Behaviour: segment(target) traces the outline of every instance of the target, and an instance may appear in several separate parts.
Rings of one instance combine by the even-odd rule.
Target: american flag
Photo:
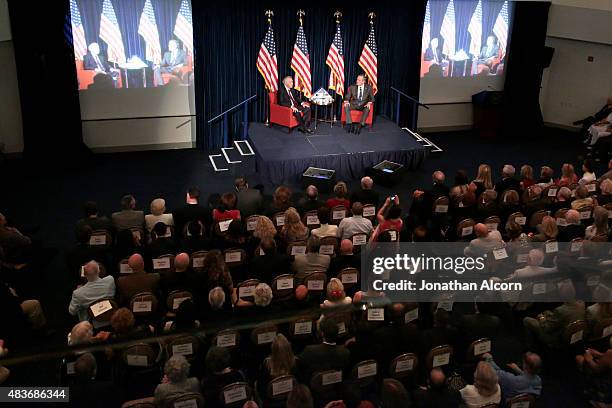
[[[340,23],[336,23],[336,32],[334,37],[325,63],[330,67],[330,73],[329,88],[334,89],[337,94],[344,96],[344,83],[345,79],[344,72],[344,65],[343,46]]]
[[[75,59],[83,60],[84,56],[87,51],[87,45],[85,37],[84,30],[81,19],[81,15],[75,0],[70,0],[70,13],[72,33],[72,37]]]
[[[144,6],[140,19],[138,33],[144,38],[146,45],[146,60],[150,61],[156,64],[161,61],[161,47],[158,30],[155,17],[155,14],[150,0],[146,0]]]
[[[193,55],[193,35],[192,14],[189,5],[189,0],[182,0],[179,11],[177,17],[174,29],[174,35],[181,40],[181,41],[187,49],[190,54]]]
[[[482,31],[482,4],[480,0],[479,0],[476,8],[473,14],[468,27],[468,31],[471,37],[470,46],[469,52],[474,56],[479,56],[481,51]]]
[[[272,26],[269,25],[268,30],[261,45],[256,64],[258,70],[263,77],[268,91],[275,92],[278,90],[278,69],[276,52],[276,48]]]
[[[294,88],[303,92],[306,97],[310,98],[312,93],[311,78],[311,71],[307,43],[302,24],[298,29],[296,40],[293,50],[293,53],[290,65],[295,74],[295,83]]]
[[[108,61],[119,63],[124,63],[126,59],[122,37],[117,20],[114,9],[110,0],[104,0],[100,24],[100,38],[107,43],[107,47]]]
[[[444,54],[451,58],[455,55],[455,19],[454,4],[453,0],[450,0],[445,13],[442,24],[440,34],[444,40],[443,49]]]
[[[378,89],[377,86],[377,49],[375,37],[374,26],[372,23],[369,34],[358,62],[358,64],[364,71],[369,79],[374,94],[376,94]]]
[[[507,39],[509,26],[508,5],[508,1],[505,1],[500,12],[497,17],[496,21],[493,28],[493,32],[497,38],[501,55],[505,55],[507,44]]]
[[[431,21],[430,12],[430,4],[428,0],[426,7],[426,12],[424,20],[422,39],[422,52],[425,52],[429,46],[431,41],[431,34],[430,32],[431,30],[430,25],[431,27],[430,19]]]

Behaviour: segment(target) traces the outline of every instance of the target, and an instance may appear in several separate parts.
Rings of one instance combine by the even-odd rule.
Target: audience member
[[[383,380],[381,398],[383,408],[403,408],[411,406],[411,400],[410,395],[402,383],[395,379],[387,378]]]
[[[578,179],[575,172],[573,165],[568,163],[564,163],[562,167],[561,172],[561,178],[557,181],[557,185],[562,186],[570,186],[578,182]]]
[[[539,187],[545,188],[553,184],[554,184],[554,178],[553,180],[554,171],[551,167],[547,166],[542,166],[540,172],[540,177],[537,181],[537,183],[541,186]]]
[[[144,212],[139,210],[135,210],[136,206],[136,199],[131,195],[125,195],[121,200],[121,211],[113,213],[111,217],[113,225],[116,230],[121,230],[135,228],[143,228],[144,224]]]
[[[479,408],[491,404],[499,404],[501,400],[501,390],[498,381],[497,373],[489,363],[482,361],[477,364],[474,374],[474,385],[468,385],[462,389],[460,391],[463,401],[467,408]]]
[[[329,268],[331,259],[329,255],[319,253],[320,245],[320,241],[316,236],[311,236],[307,242],[307,250],[305,254],[296,254],[294,258],[293,266],[298,282],[299,282],[310,273],[315,272],[326,272]]]
[[[389,230],[401,231],[403,227],[403,222],[401,218],[401,209],[398,195],[394,196],[392,201],[391,197],[387,197],[383,206],[379,210],[377,214],[378,226],[372,237],[372,241],[376,241],[376,235],[381,232]],[[358,203],[354,203],[354,205]]]
[[[343,284],[340,279],[335,278],[331,278],[327,285],[326,292],[327,297],[321,305],[321,307],[327,308],[335,306],[347,305],[352,303],[352,299],[346,295]]]
[[[83,321],[88,319],[88,308],[93,302],[102,299],[115,297],[115,281],[111,275],[100,278],[100,269],[99,264],[95,261],[89,261],[83,268],[83,274],[87,280],[86,284],[78,288],[73,291],[68,311],[72,315],[78,316],[79,320]]]
[[[265,215],[271,218],[273,216],[278,213],[283,213],[289,208],[293,206],[291,199],[291,190],[287,187],[281,185],[274,190],[272,202],[268,210]]]
[[[150,257],[155,258],[169,254],[174,255],[177,250],[175,241],[172,237],[169,227],[162,222],[156,223],[151,232],[151,241],[148,246]]]
[[[476,195],[479,196],[486,190],[493,189],[494,186],[492,180],[492,175],[490,166],[487,164],[479,164],[476,178],[472,182],[477,186]]]
[[[188,191],[186,192],[185,205],[174,210],[173,217],[176,227],[177,235],[182,236],[186,236],[185,229],[187,224],[193,221],[199,221],[202,226],[202,231],[207,231],[210,227],[212,223],[211,218],[211,211],[207,207],[200,204],[200,191],[198,187],[190,187]]]
[[[314,408],[314,402],[310,390],[306,385],[302,384],[297,384],[291,391],[287,397],[286,408]]]
[[[459,392],[448,385],[446,381],[446,376],[442,370],[438,368],[433,368],[429,374],[427,387],[423,387],[415,392],[415,399],[418,407],[427,408],[458,408],[462,400]]]
[[[166,209],[165,200],[162,198],[157,198],[152,201],[150,205],[150,210],[151,214],[145,215],[145,220],[146,226],[148,231],[151,232],[156,224],[160,222],[168,226],[173,226],[174,224],[173,215],[169,213],[165,213]]]
[[[235,179],[234,186],[236,190],[237,200],[237,208],[240,212],[241,216],[246,219],[248,216],[261,214],[263,210],[263,199],[261,191],[250,187],[246,177],[242,176]]]
[[[594,168],[593,163],[591,160],[587,159],[583,161],[582,167],[583,175],[581,179],[580,178],[579,183],[588,183],[596,180],[597,178],[594,172]]]
[[[526,279],[535,278],[543,276],[557,271],[556,267],[542,267],[541,265],[543,264],[545,256],[543,251],[539,249],[531,249],[528,254],[527,259],[527,266],[518,269],[511,275],[510,275],[509,279]]]
[[[565,242],[569,242],[576,238],[584,238],[586,226],[581,223],[580,214],[579,212],[573,209],[569,209],[565,215],[566,225],[559,227],[559,232],[557,237],[558,241]]]
[[[241,215],[240,210],[236,209],[237,201],[237,197],[235,193],[226,193],[221,196],[220,203],[218,208],[213,209],[212,216],[214,222],[220,222],[226,220],[231,220],[240,219]]]
[[[291,207],[285,211],[285,222],[280,233],[280,237],[285,244],[289,244],[293,242],[300,241],[304,241],[308,238],[309,230],[302,222],[299,214],[295,208]]]
[[[193,377],[189,377],[190,365],[183,355],[174,355],[167,360],[164,367],[164,377],[161,383],[156,388],[154,394],[154,402],[156,407],[169,408],[174,406],[172,403],[174,399],[188,393],[200,393],[200,387],[197,378]]]
[[[575,191],[575,199],[571,203],[571,208],[577,210],[585,206],[593,206],[593,198],[589,197],[589,193],[585,185],[580,184]]]
[[[533,174],[533,170],[532,166],[528,165],[522,165],[520,171],[520,185],[522,190],[525,190],[535,184],[535,182]]]
[[[287,254],[278,252],[276,244],[274,240],[270,238],[266,238],[261,241],[260,248],[264,253],[254,257],[251,263],[250,273],[252,278],[258,279],[262,282],[270,284],[275,277],[279,275],[286,274],[291,272],[291,258]]]
[[[368,219],[363,217],[363,206],[358,202],[353,204],[352,209],[352,216],[342,219],[338,227],[337,233],[337,237],[341,239],[350,239],[354,234],[364,233],[369,236],[373,229],[372,222]]]
[[[536,396],[540,395],[542,388],[542,382],[539,376],[542,364],[540,356],[536,353],[528,352],[523,355],[522,368],[513,362],[507,365],[513,372],[509,372],[502,369],[495,363],[491,354],[487,352],[482,356],[486,362],[490,364],[497,374],[502,395],[507,399],[520,394],[531,394]]]
[[[344,206],[347,210],[351,207],[350,202],[347,198],[348,190],[346,183],[342,182],[339,182],[334,185],[333,192],[333,196],[327,200],[326,204],[331,210],[335,207],[340,205]]]
[[[331,214],[331,210],[326,206],[322,206],[317,210],[320,227],[312,230],[311,233],[314,236],[319,238],[330,237],[336,237],[337,233],[338,226],[329,224]]]
[[[612,176],[605,179],[600,183],[601,194],[597,196],[597,200],[599,205],[604,206],[608,204],[612,203]]]
[[[319,193],[317,187],[313,185],[309,185],[306,189],[306,197],[301,200],[298,204],[301,214],[305,214],[306,212],[313,211],[318,211],[321,207],[325,205],[325,203],[319,199]]]
[[[207,352],[205,360],[206,374],[202,380],[201,386],[207,406],[217,407],[222,405],[219,400],[220,391],[227,385],[237,382],[245,381],[244,375],[239,371],[231,368],[231,355],[226,347],[211,346]]]
[[[330,266],[328,273],[329,276],[335,276],[343,269],[351,267],[354,268],[361,269],[361,262],[360,257],[353,252],[354,247],[352,241],[349,239],[343,239],[340,243],[339,254],[331,259]]]
[[[500,197],[505,190],[511,190],[520,191],[521,189],[520,183],[515,177],[515,167],[509,164],[505,164],[502,169],[502,176],[500,181],[495,184],[495,190],[498,194]]]
[[[108,217],[99,215],[97,204],[95,201],[86,201],[83,207],[84,213],[84,217],[77,222],[76,227],[78,231],[81,228],[86,225],[90,227],[92,231],[101,230],[105,230],[109,232],[113,230],[112,224]]]
[[[259,392],[261,397],[267,396],[267,386],[272,379],[285,375],[295,375],[297,361],[292,349],[291,344],[284,335],[279,333],[274,339],[271,345],[271,351],[269,356],[265,358],[261,366],[258,381]]]
[[[146,292],[157,294],[160,279],[160,275],[157,273],[146,273],[143,257],[139,254],[134,254],[128,258],[128,264],[132,271],[129,275],[118,277],[117,284],[118,300],[121,305],[127,305],[133,296],[139,293]]]
[[[532,236],[530,240],[533,242],[545,242],[549,240],[556,240],[558,234],[558,230],[557,225],[555,218],[548,216],[543,217],[541,223],[537,227],[538,233]]]
[[[601,206],[596,206],[593,211],[593,217],[594,221],[592,225],[586,227],[585,232],[585,239],[590,239],[596,236],[607,236],[609,231],[608,227],[609,221],[609,217],[608,210]]]
[[[504,245],[500,232],[496,230],[489,231],[487,225],[478,222],[474,227],[476,238],[471,241],[469,245],[465,250],[465,255],[477,256],[481,256],[497,248],[505,246]]]
[[[302,377],[307,384],[313,373],[318,371],[335,370],[343,370],[347,368],[350,360],[350,354],[348,350],[345,346],[337,344],[339,327],[336,322],[330,318],[325,318],[319,323],[319,328],[322,338],[322,343],[315,345],[308,345],[300,355],[298,361]]]
[[[20,232],[17,228],[7,225],[7,218],[0,212],[0,247],[3,251],[5,261],[11,263],[20,263],[25,261],[32,247],[32,242],[30,238]]]
[[[608,163],[608,168],[607,166],[608,171],[602,175],[599,179],[599,181],[603,181],[607,179],[612,179],[612,159],[610,159]]]
[[[363,205],[369,204],[378,207],[379,203],[379,193],[373,189],[374,182],[371,177],[366,176],[361,179],[360,185],[360,189],[352,193],[350,200],[352,202],[359,202]]]

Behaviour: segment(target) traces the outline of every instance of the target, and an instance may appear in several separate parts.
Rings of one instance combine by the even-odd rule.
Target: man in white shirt
[[[115,294],[115,285],[114,278],[110,275],[103,278],[99,277],[100,270],[99,265],[96,261],[91,261],[84,266],[84,275],[87,279],[87,283],[73,291],[72,298],[69,307],[69,314],[78,316],[79,320],[87,320],[88,316],[87,312],[89,305],[97,300],[105,298],[112,298]]]
[[[330,211],[328,207],[320,207],[317,212],[318,214],[318,218],[320,223],[320,227],[312,230],[311,234],[319,238],[330,237],[336,237],[338,227],[335,225],[329,225]]]
[[[541,266],[544,260],[544,254],[542,250],[538,249],[533,249],[529,251],[527,259],[527,266],[523,268],[518,269],[508,278],[513,279],[521,279],[534,278],[542,276],[551,273],[556,272],[556,267],[543,267]]]
[[[341,239],[350,239],[354,235],[360,233],[364,233],[369,236],[374,228],[370,220],[362,216],[363,210],[363,205],[357,202],[352,204],[352,217],[344,218],[339,224],[336,236]]]
[[[470,243],[468,247],[465,248],[464,252],[466,255],[477,256],[483,255],[499,247],[503,247],[503,240],[499,231],[495,230],[489,231],[487,226],[481,223],[475,224],[474,230],[477,238],[473,239]]]

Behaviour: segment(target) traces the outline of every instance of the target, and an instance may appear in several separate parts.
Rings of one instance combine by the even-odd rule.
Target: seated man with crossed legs
[[[361,74],[357,76],[355,85],[349,86],[348,91],[344,97],[343,108],[345,112],[346,124],[346,131],[352,133],[360,133],[362,127],[363,128],[372,108],[374,100],[374,96],[372,87],[365,83],[365,75]],[[363,111],[359,127],[352,123],[351,112],[353,110]]]
[[[303,100],[301,94],[293,88],[294,84],[293,80],[290,76],[286,76],[282,81],[283,85],[278,89],[278,104],[286,107],[290,107],[294,116],[299,124],[299,130],[303,133],[311,134],[314,132],[310,129],[311,115],[311,110],[309,104]]]

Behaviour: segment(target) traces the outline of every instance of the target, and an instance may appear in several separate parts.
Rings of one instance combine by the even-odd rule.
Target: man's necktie
[[[104,71],[104,67],[103,67],[99,58],[99,56],[95,55],[94,58],[95,61],[98,69]]]
[[[292,105],[292,106],[297,107],[297,104],[292,94],[290,89],[287,89],[287,91],[289,95]]]
[[[362,87],[361,85],[358,89],[358,100],[361,101],[362,99],[362,95],[363,97],[362,92],[363,94],[362,88]]]

